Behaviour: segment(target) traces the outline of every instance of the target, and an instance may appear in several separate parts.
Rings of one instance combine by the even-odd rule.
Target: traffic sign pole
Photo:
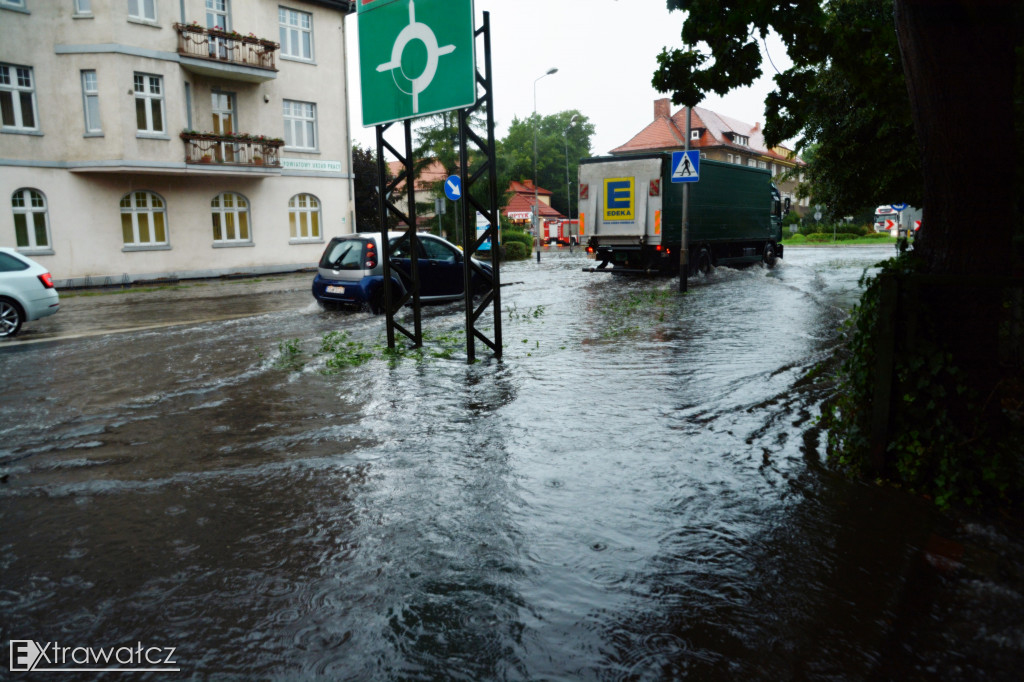
[[[679,292],[687,292],[688,288],[688,223],[689,201],[689,183],[685,183],[683,189],[680,262]],[[691,132],[691,111],[689,106],[684,108],[686,120],[685,131],[685,155],[689,157],[689,152]],[[676,171],[673,167],[673,177]]]

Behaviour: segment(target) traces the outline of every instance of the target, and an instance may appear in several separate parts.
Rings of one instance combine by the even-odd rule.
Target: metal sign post
[[[378,186],[385,187],[385,149],[398,159],[404,169],[379,198],[384,274],[384,300],[389,348],[395,348],[395,328],[409,337],[417,348],[422,345],[420,310],[419,239],[417,235],[415,185],[411,128],[411,119],[452,110],[459,110],[460,171],[465,179],[453,175],[445,181],[446,196],[457,203],[457,221],[463,228],[464,255],[463,260],[468,360],[475,361],[475,339],[483,340],[499,358],[502,351],[500,304],[497,173],[494,135],[493,92],[490,46],[489,13],[483,12],[483,28],[474,30],[473,0],[364,0],[358,5],[361,85],[364,126],[377,126]],[[411,252],[411,277],[391,266],[387,224],[390,211],[409,227],[401,239],[408,241]],[[401,154],[384,140],[384,132],[396,121],[404,121],[405,154]],[[491,273],[483,270],[472,258],[478,249],[488,239],[495,249]],[[470,115],[482,109],[487,113],[487,138],[486,143],[469,128]],[[410,332],[394,320],[394,313],[412,299],[415,331]],[[490,339],[473,325],[492,303],[494,316],[494,340]],[[405,181],[409,215],[404,215],[390,200],[394,189]],[[472,185],[484,175],[489,177],[486,206],[472,197]],[[478,239],[468,228],[479,211],[491,225]],[[484,41],[485,75],[477,73],[474,44],[481,35]],[[396,302],[392,287],[392,273],[402,278],[406,293]],[[473,156],[474,169],[469,168],[468,140],[480,148]],[[482,294],[483,302],[473,310],[473,293]],[[477,83],[487,92],[483,98],[476,99]]]
[[[689,191],[690,183],[699,181],[700,156],[698,151],[690,151],[691,123],[690,119],[691,111],[690,106],[684,109],[686,118],[684,152],[673,152],[672,158],[671,175],[671,183],[684,183],[683,192],[681,230],[680,271],[679,292],[687,292],[688,267],[688,231]]]

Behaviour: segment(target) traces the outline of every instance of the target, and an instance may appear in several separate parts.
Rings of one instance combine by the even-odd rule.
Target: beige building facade
[[[0,0],[0,198],[0,246],[12,246],[50,269],[59,287],[295,270],[315,264],[327,239],[354,230],[353,193],[345,58],[346,18],[352,3],[329,0]]]

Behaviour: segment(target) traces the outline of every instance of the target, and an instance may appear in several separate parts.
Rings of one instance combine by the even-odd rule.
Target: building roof
[[[767,148],[760,123],[752,124],[742,122],[701,107],[693,107],[690,113],[690,131],[699,131],[700,137],[689,142],[692,149],[718,147],[755,154],[782,162],[803,163],[792,150],[781,147]],[[655,119],[628,142],[610,151],[614,155],[622,155],[680,149],[685,146],[686,121],[684,108],[670,115],[669,100],[664,99],[655,101]],[[747,139],[746,144],[738,140],[740,136]]]
[[[417,177],[414,186],[416,192],[426,191],[430,188],[428,183],[436,183],[445,179],[448,175],[443,165],[435,159],[425,166]],[[396,177],[403,171],[403,164],[398,161],[391,161],[388,164],[392,177]],[[405,182],[401,181],[395,188],[396,191],[403,191],[405,187]]]
[[[508,203],[502,210],[508,216],[512,217],[512,214],[519,214],[520,216],[531,215],[534,202],[532,191],[528,194],[522,194],[518,193],[513,196]],[[538,200],[538,215],[543,219],[560,219],[565,217],[555,209],[541,201]]]
[[[532,180],[524,180],[522,181],[511,181],[507,191],[517,194],[527,194],[532,197],[534,193],[534,185]],[[536,190],[537,195],[550,196],[554,193],[538,186]]]

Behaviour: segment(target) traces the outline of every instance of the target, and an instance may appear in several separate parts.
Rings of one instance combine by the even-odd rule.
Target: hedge
[[[504,245],[504,259],[509,261],[529,259],[532,248],[528,246],[520,241],[507,241]]]

